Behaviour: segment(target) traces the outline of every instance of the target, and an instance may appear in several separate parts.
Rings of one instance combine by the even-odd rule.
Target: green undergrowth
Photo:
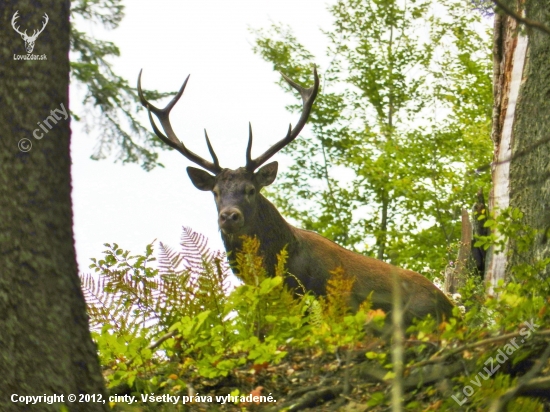
[[[237,410],[287,410],[298,401],[300,392],[334,390],[337,396],[313,410],[337,410],[355,405],[361,410],[388,410],[392,387],[400,383],[404,387],[403,406],[404,410],[457,410],[484,411],[507,392],[548,373],[547,348],[550,342],[549,299],[549,282],[538,275],[546,261],[521,264],[513,273],[513,281],[496,287],[491,295],[486,294],[479,278],[471,277],[462,291],[454,317],[439,325],[429,318],[410,326],[404,338],[404,376],[396,376],[391,351],[392,337],[384,332],[385,313],[371,309],[369,299],[353,314],[346,304],[354,282],[339,268],[334,271],[328,285],[326,297],[317,299],[302,290],[290,292],[285,285],[287,254],[286,250],[280,251],[275,277],[267,277],[256,239],[247,238],[240,253],[231,257],[241,283],[231,287],[233,277],[224,255],[210,250],[203,236],[185,227],[180,250],[176,251],[160,243],[156,255],[152,244],[148,245],[143,255],[132,255],[115,244],[108,244],[103,259],[92,259],[94,274],[82,276],[83,289],[88,305],[93,338],[97,345],[106,383],[111,394],[136,396],[134,405],[117,400],[110,403],[111,408],[122,411]],[[512,396],[506,410],[543,411],[545,400],[530,396]],[[262,403],[251,401],[250,395],[264,396]],[[235,396],[222,400],[219,396]]]

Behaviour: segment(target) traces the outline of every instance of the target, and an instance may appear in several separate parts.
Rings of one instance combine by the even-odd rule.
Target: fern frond
[[[183,255],[161,242],[159,244],[159,260],[158,267],[161,273],[168,274],[177,273],[179,268],[182,263],[183,259]]]
[[[84,297],[87,303],[90,320],[90,324],[92,328],[99,328],[106,324],[111,324],[118,328],[122,327],[121,323],[116,315],[121,309],[118,302],[117,295],[108,293],[105,287],[105,279],[95,277],[90,274],[83,274],[81,277],[81,286]]]
[[[196,270],[200,270],[204,259],[209,260],[211,259],[212,252],[209,250],[206,237],[203,235],[193,231],[190,227],[183,227],[183,230],[180,244],[182,248],[182,252],[181,253],[183,258],[186,262],[188,268],[192,268]]]
[[[327,303],[324,308],[328,317],[332,319],[342,319],[348,313],[350,308],[349,304],[349,300],[354,282],[354,279],[344,272],[344,271],[341,267],[337,267],[336,269],[330,272],[331,276],[327,282],[327,293],[326,300],[322,301]]]
[[[238,269],[239,277],[245,284],[258,286],[262,279],[266,279],[267,273],[263,265],[263,260],[259,253],[260,244],[258,239],[256,238],[245,237],[243,240],[242,249],[236,253],[236,265]]]
[[[194,316],[203,310],[212,310],[221,321],[223,317],[226,295],[229,289],[229,269],[224,254],[220,252],[213,252],[208,248],[206,237],[185,227],[182,235],[181,250],[177,251],[159,242],[158,261],[153,255],[153,244],[148,245],[144,255],[131,256],[129,252],[119,248],[117,244],[108,244],[104,259],[99,260],[93,259],[93,266],[100,276],[81,275],[83,292],[86,299],[92,327],[100,328],[105,324],[111,324],[115,334],[126,339],[130,336],[153,336],[168,329],[173,323],[185,316]],[[149,263],[156,261],[157,268],[151,268]]]

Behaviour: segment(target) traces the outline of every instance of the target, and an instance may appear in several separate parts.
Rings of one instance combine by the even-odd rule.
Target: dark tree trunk
[[[386,194],[385,190],[382,198],[381,215],[381,220],[379,233],[377,236],[377,260],[384,260],[385,254],[385,250],[387,242],[388,216],[389,202],[387,192]]]
[[[527,28],[529,44],[522,85],[516,111],[516,119],[514,127],[512,145],[513,156],[517,156],[517,159],[513,159],[510,166],[510,205],[523,211],[525,215],[525,223],[539,231],[534,244],[527,253],[513,253],[509,265],[533,261],[550,257],[550,98],[550,35],[535,29]],[[550,0],[528,0],[525,4],[526,17],[550,27]],[[547,267],[546,276],[550,273]],[[514,248],[513,241],[510,246]]]
[[[11,402],[12,395],[64,395],[64,402],[71,411],[92,411],[107,410],[107,403],[73,403],[66,401],[69,394],[105,394],[95,346],[90,338],[85,303],[81,292],[73,244],[70,167],[70,118],[64,118],[63,109],[68,112],[69,59],[69,1],[53,1],[8,0],[0,2],[0,59],[0,363],[0,411],[25,410],[60,411],[60,405],[41,402],[33,406]],[[49,23],[37,38],[32,55],[46,55],[47,60],[15,60],[14,55],[27,55],[22,38],[10,25],[15,11],[19,13],[16,26],[30,34],[43,26],[45,12],[49,17]],[[33,147],[26,153],[17,148],[21,139],[29,139],[20,143],[25,151],[30,141]]]

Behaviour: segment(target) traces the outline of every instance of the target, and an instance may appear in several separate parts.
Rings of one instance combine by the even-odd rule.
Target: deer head
[[[300,93],[303,101],[303,107],[301,115],[295,127],[289,126],[286,136],[268,149],[265,153],[252,160],[251,154],[253,137],[251,125],[249,123],[249,136],[246,154],[246,166],[233,170],[221,167],[205,130],[205,136],[208,149],[212,158],[211,162],[190,151],[177,137],[172,128],[169,119],[170,112],[182,95],[188,81],[189,75],[177,94],[163,110],[154,106],[145,99],[141,87],[141,70],[138,79],[138,92],[142,105],[147,108],[150,121],[155,133],[162,141],[178,151],[188,159],[203,168],[188,167],[187,172],[193,184],[200,190],[213,192],[218,212],[218,225],[223,234],[231,236],[238,236],[250,233],[252,227],[257,223],[263,197],[259,193],[261,188],[271,184],[276,178],[278,166],[277,162],[272,162],[255,171],[274,155],[297,137],[304,126],[308,118],[319,88],[319,78],[314,67],[314,85],[310,88],[304,88],[286,76],[282,74],[283,78],[295,89]],[[152,113],[156,115],[165,133],[160,131],[152,117]]]
[[[42,33],[46,26],[49,20],[48,14],[44,13],[44,20],[42,28],[39,30],[34,30],[32,35],[30,36],[27,35],[27,29],[23,33],[19,29],[20,25],[16,27],[16,21],[18,17],[18,11],[16,11],[12,18],[12,21],[11,21],[13,29],[19,34],[20,34],[25,43],[25,48],[28,54],[32,53],[34,48],[37,37]]]

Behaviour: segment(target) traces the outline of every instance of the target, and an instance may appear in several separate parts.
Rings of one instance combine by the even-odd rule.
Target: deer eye
[[[217,198],[219,197],[219,192],[216,190],[214,190],[212,191],[216,199]]]
[[[255,188],[253,186],[252,188],[248,188],[246,191],[246,194],[250,196],[254,195],[256,192]]]

